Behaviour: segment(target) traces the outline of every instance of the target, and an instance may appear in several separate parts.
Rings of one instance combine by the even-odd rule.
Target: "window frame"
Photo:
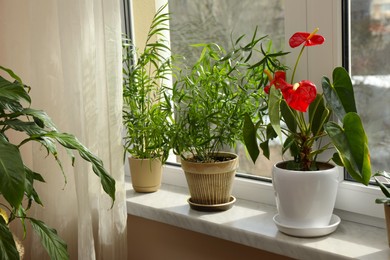
[[[349,37],[349,30],[343,32],[342,27],[346,25],[346,20],[342,20],[342,10],[349,10],[350,0],[331,0],[327,1],[319,0],[285,0],[285,25],[286,41],[295,31],[311,31],[316,27],[320,27],[320,32],[326,39],[326,43],[321,47],[323,51],[317,51],[309,48],[302,58],[300,65],[296,73],[296,78],[307,78],[313,80],[320,87],[320,78],[324,75],[331,76],[333,68],[337,66],[344,66],[348,67],[350,58],[349,47],[344,55],[343,48],[346,44]],[[374,202],[376,198],[383,196],[378,187],[371,185],[367,186],[344,179],[344,169],[339,166],[339,178],[340,182],[336,201],[335,210],[343,219],[351,220],[367,224],[383,227],[383,206]],[[238,176],[235,180],[232,193],[238,198],[271,205],[275,205],[274,191],[270,182],[251,179]],[[167,163],[164,167],[163,180],[164,184],[187,187],[186,179],[179,165]],[[132,13],[142,13],[142,17],[150,17],[157,8],[168,0],[130,0]],[[291,50],[292,54],[287,56],[287,63],[292,65],[299,50]],[[142,33],[133,17],[133,34],[136,42],[140,31]],[[308,64],[316,64],[316,66],[308,66]],[[144,12],[150,12],[146,16]],[[129,174],[127,169],[125,174]],[[143,9],[136,9],[142,7]]]

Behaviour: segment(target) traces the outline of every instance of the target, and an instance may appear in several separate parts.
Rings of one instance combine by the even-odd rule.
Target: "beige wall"
[[[242,245],[228,241],[179,228],[169,225],[130,215],[128,215],[128,260],[181,260],[215,260],[246,259],[250,260],[255,259],[277,260],[288,259],[292,259],[286,257]]]

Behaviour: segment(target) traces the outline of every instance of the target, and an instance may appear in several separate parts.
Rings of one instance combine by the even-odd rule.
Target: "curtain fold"
[[[60,131],[72,133],[94,153],[102,159],[107,170],[116,180],[116,200],[112,210],[110,198],[103,191],[100,185],[100,179],[95,176],[90,165],[76,155],[76,162],[73,168],[64,150],[61,155],[68,183],[65,183],[60,170],[52,158],[47,158],[39,145],[34,144],[23,150],[23,156],[34,170],[42,174],[47,182],[37,187],[45,208],[35,207],[30,214],[56,229],[61,237],[67,242],[71,259],[126,259],[126,224],[127,214],[125,198],[123,155],[121,136],[122,121],[121,116],[122,100],[121,38],[120,3],[116,0],[40,0],[28,1],[0,0],[0,65],[11,68],[31,87],[32,107],[45,110],[56,124]],[[36,236],[26,240],[26,259],[48,259]]]

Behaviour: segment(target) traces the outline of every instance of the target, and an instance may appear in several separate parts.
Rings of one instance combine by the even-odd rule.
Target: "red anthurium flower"
[[[290,47],[294,48],[299,46],[303,43],[307,46],[321,45],[324,41],[325,40],[323,36],[316,34],[317,30],[318,32],[318,27],[313,33],[303,32],[298,32],[292,35],[290,39],[289,38],[289,43]]]
[[[282,89],[282,93],[284,98],[289,106],[294,109],[302,112],[306,112],[309,105],[315,100],[316,96],[316,88],[315,84],[307,80],[303,80],[293,85],[287,83]]]
[[[272,78],[271,74],[266,72],[270,80],[270,83],[264,89],[264,91],[268,94],[269,94],[270,88],[273,84],[274,85],[276,89],[281,89],[287,84],[286,81],[286,72],[284,71],[276,71],[273,78]]]

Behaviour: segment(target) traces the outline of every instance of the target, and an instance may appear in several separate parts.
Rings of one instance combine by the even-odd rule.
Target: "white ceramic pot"
[[[318,228],[328,226],[332,216],[336,198],[339,180],[338,181],[339,174],[336,166],[324,163],[320,164],[326,169],[315,171],[297,171],[287,170],[282,167],[286,162],[277,163],[273,168],[273,186],[275,191],[276,201],[280,222],[284,225],[299,228]]]

